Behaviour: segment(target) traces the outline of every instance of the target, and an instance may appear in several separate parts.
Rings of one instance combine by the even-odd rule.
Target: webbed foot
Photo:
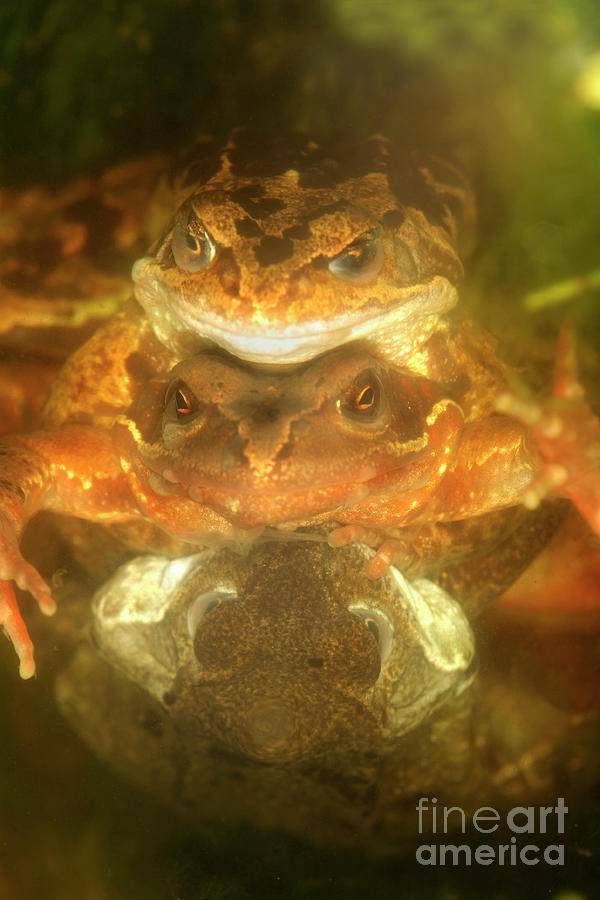
[[[569,498],[595,531],[600,535],[600,420],[586,400],[584,390],[577,378],[573,335],[569,326],[564,326],[560,333],[555,372],[553,397],[547,401],[530,402],[510,393],[500,395],[496,401],[496,409],[521,421],[528,427],[544,463],[523,496],[523,503],[530,508],[535,508],[544,497],[557,492]]]

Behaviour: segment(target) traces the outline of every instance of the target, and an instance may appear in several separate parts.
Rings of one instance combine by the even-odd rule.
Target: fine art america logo
[[[469,845],[465,844],[421,844],[416,851],[416,859],[422,865],[489,865],[512,866],[520,864],[533,866],[543,862],[548,865],[564,865],[564,844],[547,844],[544,838],[539,844],[537,835],[564,834],[565,826],[565,816],[568,811],[563,798],[558,798],[555,806],[529,807],[518,806],[511,809],[503,817],[495,808],[486,806],[479,808],[471,817],[473,828],[480,834],[492,834],[504,825],[512,834],[507,843]],[[446,834],[460,830],[465,834],[467,817],[463,808],[455,806],[437,808],[437,798],[427,798],[421,797],[417,806],[419,833]],[[525,837],[532,834],[535,838]]]

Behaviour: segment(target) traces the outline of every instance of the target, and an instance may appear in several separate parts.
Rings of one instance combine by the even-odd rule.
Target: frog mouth
[[[145,310],[157,337],[166,345],[187,353],[196,352],[208,339],[231,354],[254,364],[295,364],[305,362],[349,342],[366,339],[377,347],[393,341],[396,360],[405,342],[407,355],[432,332],[438,317],[456,305],[458,290],[445,278],[436,274],[430,281],[402,288],[395,302],[388,302],[383,310],[376,297],[357,312],[345,312],[327,319],[309,319],[301,323],[267,320],[255,312],[252,318],[227,318],[208,307],[201,294],[191,297],[169,286],[157,275],[151,258],[144,258],[137,261],[132,270],[136,297]],[[416,335],[409,326],[419,323]]]
[[[370,479],[375,473],[365,467],[365,471],[358,474],[358,481],[314,484],[297,487],[278,486],[268,490],[263,486],[231,487],[200,480],[193,482],[186,473],[163,468],[159,471],[147,465],[147,461],[140,457],[146,468],[145,478],[149,487],[156,493],[163,496],[174,494],[190,500],[202,506],[207,505],[233,524],[243,529],[263,527],[266,519],[273,528],[294,523],[328,521],[334,511],[340,513],[347,508],[352,509],[371,495]]]

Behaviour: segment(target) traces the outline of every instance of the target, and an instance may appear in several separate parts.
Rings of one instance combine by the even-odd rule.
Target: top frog
[[[367,338],[384,355],[403,365],[412,362],[416,350],[437,328],[440,316],[456,304],[456,286],[464,273],[458,253],[459,239],[472,233],[474,212],[471,194],[461,174],[448,163],[399,152],[385,139],[377,136],[353,147],[345,145],[337,156],[313,143],[271,145],[268,157],[245,132],[237,132],[227,143],[198,142],[171,183],[173,215],[165,231],[148,254],[133,266],[134,291],[160,341],[183,356],[198,351],[200,338],[208,338],[236,356],[257,364],[300,363],[352,340]]]

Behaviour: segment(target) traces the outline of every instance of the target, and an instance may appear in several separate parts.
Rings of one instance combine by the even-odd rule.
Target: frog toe
[[[35,664],[33,652],[33,644],[19,610],[13,589],[10,582],[0,582],[0,622],[8,638],[13,645],[19,659],[19,670],[21,678],[26,679],[31,678],[35,673]]]
[[[535,508],[542,499],[552,493],[558,493],[569,498],[595,531],[600,535],[600,420],[591,407],[577,378],[573,338],[569,329],[564,327],[559,338],[553,397],[532,402],[510,393],[504,393],[496,399],[496,409],[517,419],[528,428],[528,435],[540,458],[539,470],[521,498],[527,507]]]

